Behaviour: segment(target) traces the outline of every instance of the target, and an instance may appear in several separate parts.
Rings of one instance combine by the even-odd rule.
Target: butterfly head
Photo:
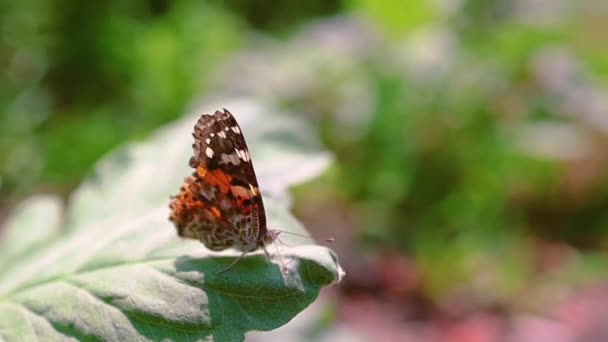
[[[281,231],[276,230],[272,229],[268,229],[263,239],[263,245],[267,245],[273,243],[277,238],[281,232]]]

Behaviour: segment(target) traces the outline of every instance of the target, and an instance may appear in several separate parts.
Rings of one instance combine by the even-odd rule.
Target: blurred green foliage
[[[127,139],[138,138],[181,114],[200,94],[247,94],[281,107],[289,107],[317,122],[323,139],[337,157],[328,188],[353,209],[359,241],[373,250],[392,249],[414,255],[424,271],[426,289],[439,295],[470,280],[474,292],[508,296],[533,282],[538,266],[535,248],[540,240],[589,250],[580,260],[595,265],[608,239],[608,102],[608,46],[604,40],[608,27],[608,10],[603,2],[482,0],[397,2],[364,0],[299,2],[283,1],[273,4],[239,1],[218,2],[142,0],[131,2],[112,1],[86,5],[70,0],[42,3],[27,1],[0,4],[1,37],[0,60],[7,70],[0,77],[0,198],[6,201],[45,186],[66,193],[105,151]],[[259,31],[271,34],[259,42]]]
[[[0,80],[2,91],[0,127],[0,171],[3,176],[2,197],[25,193],[43,185],[62,192],[72,187],[101,155],[124,140],[140,137],[181,114],[195,95],[203,89],[203,76],[229,51],[239,46],[243,23],[233,14],[200,1],[167,2],[163,1],[107,2],[84,5],[76,1],[63,0],[47,2],[3,2],[0,18],[4,29],[0,56],[7,68]]]
[[[0,78],[0,172],[1,177],[0,199],[20,197],[36,189],[48,189],[65,193],[72,188],[100,156],[123,141],[144,136],[153,129],[181,115],[194,98],[205,91],[206,78],[228,53],[238,48],[249,27],[276,31],[289,31],[306,18],[336,13],[340,6],[336,1],[314,1],[295,7],[293,2],[283,1],[263,10],[265,3],[236,1],[223,2],[142,0],[128,2],[114,1],[84,5],[74,0],[3,2],[0,6],[0,20],[3,29],[0,45],[0,60],[4,70]]]
[[[511,296],[538,281],[537,241],[568,244],[584,251],[605,250],[608,234],[608,185],[607,168],[608,108],[605,63],[608,58],[608,44],[596,44],[608,27],[597,19],[589,22],[588,15],[608,19],[608,8],[598,3],[577,4],[561,1],[564,7],[546,24],[538,19],[552,8],[541,7],[536,14],[526,13],[525,2],[489,1],[467,1],[458,11],[440,20],[432,19],[432,29],[406,53],[396,55],[407,68],[388,66],[385,59],[371,65],[368,72],[376,94],[371,117],[360,140],[343,142],[339,139],[341,127],[329,125],[325,138],[337,153],[339,162],[333,179],[347,202],[357,203],[357,221],[362,222],[363,242],[375,249],[391,249],[412,252],[424,273],[424,286],[434,295],[447,295],[466,287],[481,301],[492,302]],[[384,29],[402,32],[390,19],[397,14],[387,11]],[[419,60],[411,57],[427,48],[435,53]],[[579,261],[584,265],[588,259],[584,253]]]

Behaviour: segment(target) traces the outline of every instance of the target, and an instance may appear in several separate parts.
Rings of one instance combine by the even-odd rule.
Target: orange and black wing
[[[216,238],[210,235],[209,226],[220,227],[216,230],[228,230],[225,237],[229,239],[233,236],[235,245],[249,243],[255,239],[262,239],[266,234],[266,225],[265,214],[261,195],[248,149],[240,127],[230,112],[224,109],[224,111],[216,111],[213,115],[203,114],[194,127],[193,155],[189,163],[195,170],[191,177],[187,178],[179,194],[173,198],[170,205],[172,209],[171,220],[175,222],[181,236],[202,239],[201,234],[212,240]],[[197,223],[191,224],[193,217]],[[184,207],[183,203],[190,203]],[[200,229],[203,233],[196,233]]]

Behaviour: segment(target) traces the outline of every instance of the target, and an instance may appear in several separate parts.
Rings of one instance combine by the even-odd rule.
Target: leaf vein
[[[24,303],[16,302],[11,302],[9,303],[5,303],[5,305],[10,306],[15,306],[23,310],[27,314],[32,316],[37,317],[45,321],[59,334],[65,336],[72,337],[78,340],[84,340],[91,337],[84,334],[78,334],[77,331],[63,327],[56,322],[42,314],[37,312]]]
[[[173,274],[157,268],[152,267],[161,273],[166,275],[180,282],[195,288],[199,288],[205,291],[208,291],[225,296],[240,298],[251,299],[255,299],[270,300],[286,298],[292,296],[299,294],[302,291],[296,290],[292,292],[274,296],[248,295],[228,292],[204,285],[186,280],[178,277]]]
[[[80,290],[84,291],[104,303],[119,311],[125,318],[139,321],[143,323],[155,325],[160,325],[166,327],[170,329],[175,330],[186,333],[190,333],[203,332],[208,331],[208,329],[189,329],[182,327],[174,325],[168,324],[165,319],[161,317],[157,317],[159,321],[155,321],[137,314],[137,312],[129,311],[122,308],[101,297],[88,289],[84,288],[79,284],[71,281],[65,280],[66,283],[75,287]]]

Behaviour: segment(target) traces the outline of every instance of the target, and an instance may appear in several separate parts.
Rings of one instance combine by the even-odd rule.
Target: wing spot
[[[210,132],[210,136],[213,137],[215,136],[215,133],[212,132],[211,134]]]
[[[229,131],[229,127],[225,127],[225,131]]]
[[[234,133],[239,134],[240,134],[240,130],[238,126],[234,126],[231,128]]]
[[[207,147],[205,151],[205,152],[207,156],[207,157],[212,158],[214,155],[214,150],[209,147]]]
[[[210,144],[211,139],[209,138],[208,138],[205,140],[206,144]]]
[[[238,151],[237,153],[227,154],[222,154],[221,157],[221,163],[226,164],[230,163],[236,166],[240,164],[240,159],[238,156]]]
[[[225,133],[226,132],[221,131],[219,133],[218,131],[218,136],[222,138],[226,138],[227,137]]]

